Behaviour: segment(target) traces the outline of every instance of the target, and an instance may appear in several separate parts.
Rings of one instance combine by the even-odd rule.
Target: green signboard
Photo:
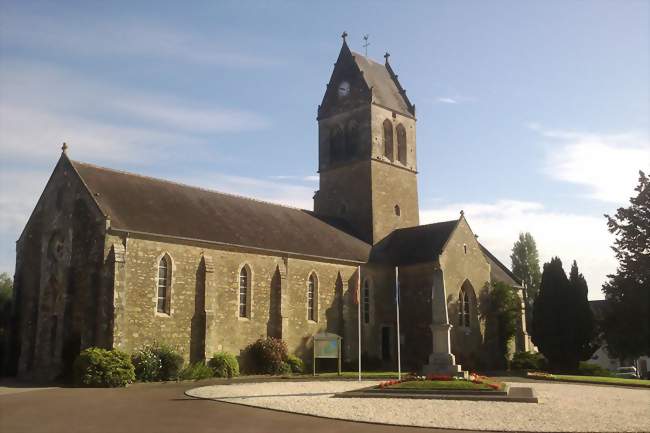
[[[313,374],[316,374],[316,358],[338,359],[338,371],[340,376],[341,370],[341,344],[342,338],[336,334],[328,333],[321,333],[313,336]]]

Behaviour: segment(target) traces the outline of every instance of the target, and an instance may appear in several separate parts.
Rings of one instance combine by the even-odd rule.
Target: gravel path
[[[186,392],[190,396],[212,399],[246,405],[340,419],[401,425],[463,429],[508,431],[599,432],[619,431],[624,432],[650,432],[650,391],[591,385],[539,383],[525,384],[534,387],[540,403],[473,402],[468,401],[364,398],[332,398],[333,393],[374,385],[380,382],[319,381],[315,382],[277,382],[219,385],[196,388]]]

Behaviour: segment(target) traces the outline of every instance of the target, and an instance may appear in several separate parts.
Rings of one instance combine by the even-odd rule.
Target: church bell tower
[[[397,228],[416,226],[419,222],[416,161],[416,128],[415,107],[408,99],[389,63],[389,55],[385,54],[385,63],[381,64],[350,50],[346,42],[344,33],[342,46],[322,102],[318,109],[320,189],[314,195],[314,211],[318,216],[340,221],[356,236],[371,244],[376,244]]]

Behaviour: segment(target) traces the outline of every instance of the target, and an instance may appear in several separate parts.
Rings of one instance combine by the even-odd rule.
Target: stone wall
[[[355,270],[354,266],[273,255],[267,255],[232,249],[219,249],[206,245],[179,243],[170,240],[131,236],[126,239],[124,289],[119,296],[124,298],[123,318],[116,311],[115,346],[130,352],[155,340],[175,346],[188,361],[191,357],[192,347],[204,347],[205,356],[209,357],[216,351],[224,350],[236,354],[258,338],[269,335],[283,338],[287,342],[290,352],[311,360],[311,335],[324,331],[342,334],[344,326],[343,310],[347,284]],[[156,279],[159,260],[165,253],[171,258],[172,264],[170,314],[158,313],[156,309]],[[239,273],[244,265],[250,270],[250,316],[245,318],[239,317]],[[307,320],[307,295],[308,279],[313,273],[317,279],[316,321]],[[201,314],[205,315],[205,332],[196,329]],[[209,272],[205,271],[203,263],[207,257]],[[206,342],[195,341],[204,338]]]
[[[451,345],[453,354],[457,357],[457,361],[460,365],[473,367],[479,364],[483,359],[483,341],[485,325],[479,318],[479,313],[481,292],[486,288],[490,281],[490,266],[485,258],[475,237],[465,219],[461,218],[456,229],[450,238],[439,260],[444,277],[445,288],[447,296],[449,321],[452,326],[451,331]],[[470,327],[460,326],[458,315],[458,298],[460,290],[464,286],[470,297]]]
[[[91,346],[110,345],[105,324],[106,303],[110,301],[102,284],[102,257],[105,223],[105,219],[78,177],[67,157],[62,156],[44,190],[17,244],[14,330],[13,334],[17,336],[13,358],[20,376],[48,379],[70,374],[72,362],[81,349]]]

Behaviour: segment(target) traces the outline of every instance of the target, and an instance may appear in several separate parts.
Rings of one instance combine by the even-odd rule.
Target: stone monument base
[[[456,376],[462,374],[461,365],[455,364],[455,358],[453,354],[447,353],[432,353],[429,357],[429,363],[423,366],[422,370],[424,375],[432,374],[441,375],[447,375]]]

